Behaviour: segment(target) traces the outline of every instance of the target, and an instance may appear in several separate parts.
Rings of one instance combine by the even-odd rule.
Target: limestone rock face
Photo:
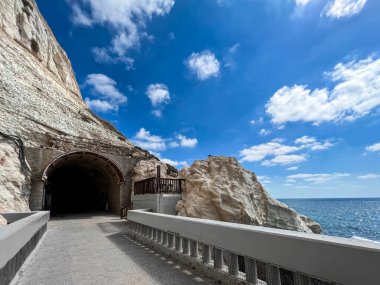
[[[26,174],[22,170],[20,161],[18,155],[14,146],[5,141],[0,139],[0,212],[16,212],[29,211],[28,198],[29,193],[24,190],[30,182]]]
[[[49,27],[41,15],[34,0],[8,0],[0,2],[0,124],[2,131],[19,136],[25,140],[28,146],[45,146],[52,147],[50,137],[59,137],[73,139],[80,138],[97,140],[120,147],[133,148],[132,144],[127,140],[110,125],[92,113],[82,99],[69,59],[56,40]]]
[[[219,157],[211,156],[206,160],[197,160],[191,166],[180,171],[180,176],[186,180],[184,192],[182,194],[182,199],[176,206],[179,215],[200,218],[231,222],[256,225],[268,227],[285,229],[306,232],[322,233],[321,229],[319,225],[309,218],[298,215],[295,211],[284,204],[272,198],[260,183],[254,173],[243,168],[235,158],[231,157]]]
[[[0,228],[6,225],[7,225],[7,221],[1,214],[0,216]]]
[[[157,176],[157,167],[159,164],[160,168],[160,173],[162,178],[177,178],[178,176],[178,171],[173,167],[168,164],[165,163],[156,159],[150,159],[148,160],[142,160],[137,163],[135,167],[133,172],[132,177],[134,181],[138,181]]]

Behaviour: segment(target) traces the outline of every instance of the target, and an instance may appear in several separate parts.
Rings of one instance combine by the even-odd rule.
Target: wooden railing
[[[178,179],[158,178],[154,177],[150,178],[144,180],[138,181],[134,183],[134,195],[155,194],[163,193],[168,194],[181,194],[183,187],[184,179]]]
[[[128,210],[132,210],[133,208],[133,202],[128,203],[125,207],[120,208],[120,219],[122,219],[127,216],[127,214]]]

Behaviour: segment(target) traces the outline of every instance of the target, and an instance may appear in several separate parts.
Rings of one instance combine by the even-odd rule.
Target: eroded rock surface
[[[0,228],[6,225],[7,225],[7,221],[1,214],[0,216]]]
[[[278,228],[306,232],[322,233],[321,229],[319,225],[311,219],[298,214],[292,209],[271,197],[257,179],[255,173],[245,169],[240,165],[236,158],[230,157],[221,157],[211,156],[206,160],[197,160],[191,166],[180,171],[180,176],[186,180],[185,190],[182,194],[182,200],[178,202],[176,208],[179,214],[184,216],[209,219]]]
[[[151,159],[147,160],[143,160],[137,163],[135,167],[133,172],[132,177],[134,181],[138,181],[143,180],[148,178],[157,177],[157,167],[159,164],[160,168],[160,173],[162,178],[178,178],[178,171],[172,166],[156,159]]]
[[[21,164],[15,146],[0,138],[0,212],[10,212],[14,211],[16,212],[29,211],[28,200],[29,192],[25,190],[30,182],[28,177],[21,168]]]

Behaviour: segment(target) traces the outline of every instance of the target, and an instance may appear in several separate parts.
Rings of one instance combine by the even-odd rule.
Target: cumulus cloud
[[[287,176],[287,183],[291,183],[302,180],[301,181],[313,183],[318,184],[325,183],[329,181],[340,179],[349,176],[349,174],[345,173],[327,173],[323,174],[299,174],[291,175]]]
[[[325,7],[323,12],[322,13],[323,16],[331,18],[337,18],[349,17],[353,15],[358,14],[364,7],[367,1],[368,0],[331,0]],[[304,0],[298,0],[301,1],[306,1]]]
[[[126,70],[130,70],[133,69],[134,65],[134,59],[130,57],[122,55],[120,56],[111,56],[109,52],[106,48],[100,48],[96,47],[91,49],[94,56],[95,61],[99,63],[113,64],[118,63],[123,63],[125,66]]]
[[[300,167],[294,166],[286,168],[287,171],[293,171],[298,169]]]
[[[296,122],[300,121],[318,124],[326,122],[353,121],[368,114],[377,107],[380,106],[380,59],[368,58],[363,60],[346,63],[340,63],[335,66],[332,72],[325,73],[326,77],[335,84],[334,88],[330,90],[326,88],[310,90],[306,85],[283,86],[270,99],[266,105],[266,111],[274,124],[283,124],[289,122]]]
[[[266,129],[262,129],[259,131],[259,135],[262,136],[266,136],[272,133],[271,132],[271,131]]]
[[[125,55],[131,49],[138,48],[142,39],[150,37],[145,31],[148,22],[155,16],[164,16],[170,12],[175,3],[175,0],[152,0],[136,1],[114,0],[107,1],[101,0],[66,0],[72,8],[72,15],[71,20],[76,25],[90,27],[96,25],[108,27],[111,31],[113,36],[110,45],[102,50],[103,56],[107,53],[109,57],[116,57],[115,62],[122,62],[126,59]],[[94,52],[95,56],[99,55],[100,49]]]
[[[162,160],[163,162],[178,168],[179,167],[187,167],[188,165],[187,161],[181,161],[173,160],[165,158],[160,158],[161,162]]]
[[[89,88],[90,92],[93,96],[98,97],[95,99],[85,98],[85,101],[90,108],[100,112],[117,111],[120,105],[127,102],[127,97],[118,90],[116,81],[106,75],[102,74],[88,74],[83,85],[84,88]]]
[[[320,141],[313,137],[304,136],[295,140],[293,145],[284,144],[283,139],[275,139],[269,142],[253,146],[242,150],[239,154],[242,158],[241,161],[254,162],[261,162],[265,166],[283,165],[299,163],[306,161],[309,156],[308,152],[327,149],[334,145],[328,140]]]
[[[152,114],[157,117],[161,117],[162,115],[163,104],[166,104],[170,102],[170,93],[168,87],[164,84],[156,83],[158,84],[150,84],[147,88],[146,93],[145,93],[150,100],[152,105],[152,106],[156,109],[152,111]]]
[[[220,70],[220,63],[213,53],[208,50],[198,53],[192,53],[186,61],[187,67],[196,75],[199,80],[205,80],[209,78],[219,76]]]
[[[166,85],[157,83],[158,84],[150,84],[146,90],[146,94],[154,107],[157,107],[158,105],[170,102],[170,95],[168,87]]]
[[[259,119],[255,120],[251,120],[250,123],[252,125],[260,124],[264,122],[264,120],[261,116]]]
[[[176,137],[179,141],[178,140],[179,146],[190,148],[194,148],[197,145],[198,141],[196,138],[188,138],[185,136],[181,135],[177,135]]]
[[[380,152],[380,143],[376,143],[372,145],[366,147],[366,150],[370,152]]]
[[[375,179],[380,178],[380,175],[378,174],[369,173],[369,174],[362,175],[357,177],[358,179],[365,180]]]
[[[132,142],[138,146],[144,149],[155,152],[168,150],[166,149],[170,148],[174,148],[178,147],[187,148],[193,148],[197,145],[198,141],[196,138],[188,138],[183,135],[178,135],[173,138],[164,138],[160,136],[156,135],[152,135],[150,131],[146,130],[145,128],[141,128],[135,135],[132,139]]]
[[[313,0],[295,0],[295,4],[297,7],[301,7],[305,6],[311,2]]]
[[[258,181],[263,184],[270,184],[272,181],[271,180],[268,176],[262,175],[264,176],[257,176]]]

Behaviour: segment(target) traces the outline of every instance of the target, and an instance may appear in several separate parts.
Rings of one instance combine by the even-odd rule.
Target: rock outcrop
[[[30,181],[27,175],[22,169],[19,157],[15,146],[4,140],[3,141],[0,136],[0,212],[6,212],[11,211],[20,212],[29,210],[28,202],[29,194],[28,187]]]
[[[75,75],[70,62],[65,52],[58,43],[48,25],[42,17],[34,0],[8,0],[0,2],[0,132],[22,138],[26,147],[53,149],[68,152],[74,145],[76,149],[89,149],[100,152],[104,150],[115,153],[123,154],[133,157],[149,157],[146,151],[135,147],[120,133],[110,124],[92,113],[82,99]],[[21,172],[17,158],[17,154],[12,152],[8,142],[2,140],[0,147],[0,161],[4,161],[0,168],[0,208],[10,211],[27,210],[27,204],[25,200],[28,196],[27,187],[22,187],[25,183],[25,174]]]
[[[1,214],[0,216],[0,228],[6,225],[7,225],[7,221]]]
[[[150,159],[148,160],[143,160],[137,163],[132,174],[132,177],[133,181],[138,181],[149,178],[153,177],[157,177],[157,166],[160,166],[160,174],[162,178],[178,178],[178,173],[177,169],[172,166],[157,159]]]
[[[235,158],[231,157],[221,157],[211,156],[206,160],[197,160],[191,166],[180,171],[180,176],[186,180],[185,190],[182,194],[182,200],[178,202],[176,208],[179,215],[200,218],[256,225],[268,227],[307,232],[321,233],[321,227],[311,219],[297,214],[294,210],[272,198],[260,183],[254,173],[243,168]]]

